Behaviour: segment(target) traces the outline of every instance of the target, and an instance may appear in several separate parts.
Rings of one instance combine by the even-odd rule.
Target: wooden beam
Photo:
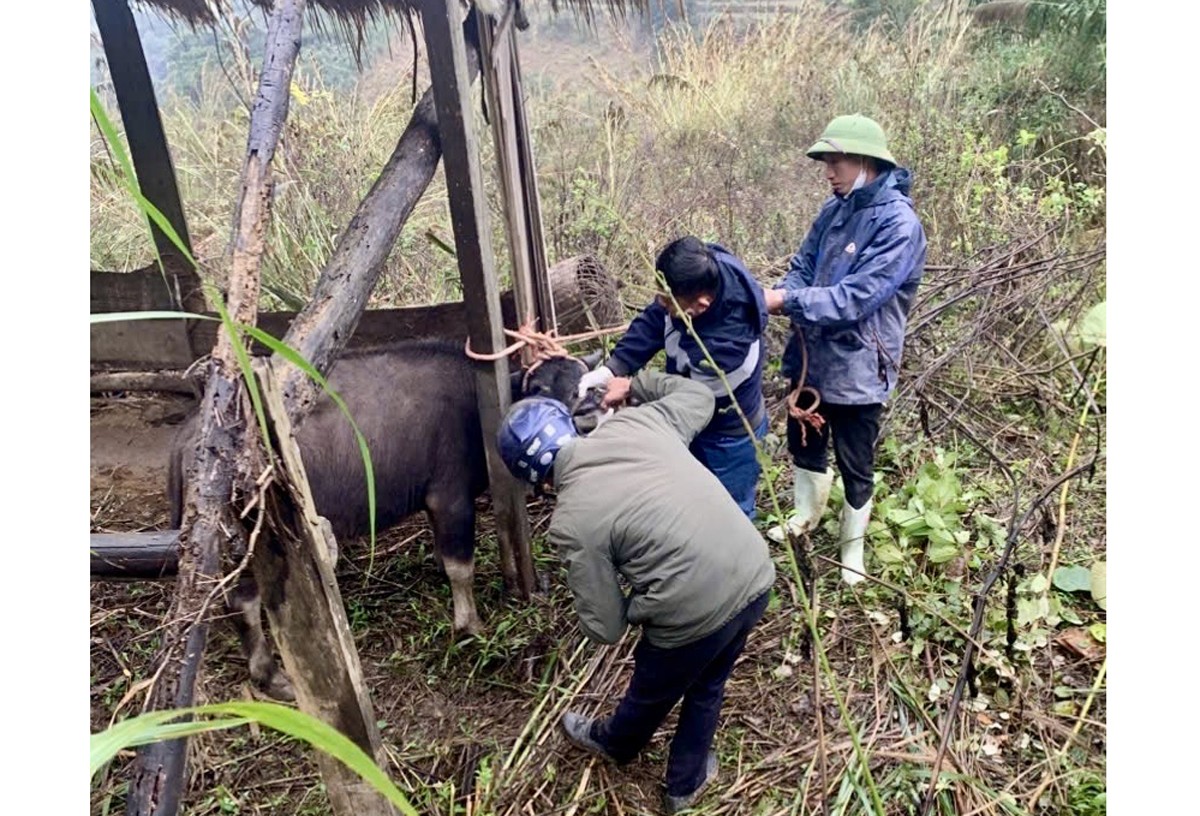
[[[510,31],[511,48],[509,72],[514,103],[513,125],[515,130],[523,199],[523,208],[531,258],[534,292],[540,314],[544,315],[548,325],[557,327],[562,334],[586,331],[583,327],[576,329],[559,326],[560,316],[554,291],[555,281],[547,262],[540,197],[527,113],[524,103],[524,91],[515,31]],[[590,325],[591,329],[602,328],[598,325]]]
[[[130,372],[117,371],[92,374],[90,378],[90,391],[91,395],[116,392],[165,392],[183,394],[198,398],[202,395],[202,383],[198,378],[194,379],[185,372],[177,371]]]
[[[145,57],[128,0],[92,0],[95,18],[102,41],[138,184],[144,196],[160,210],[190,252],[191,245],[168,146]],[[152,221],[151,229],[155,246],[177,291],[177,305],[190,311],[203,311],[205,305],[198,275],[168,237]]]
[[[482,50],[489,107],[505,214],[514,285],[520,312],[525,318],[536,317],[541,330],[557,330],[558,323],[551,281],[547,269],[538,192],[522,92],[516,35],[513,27],[495,24],[490,18],[475,10],[481,20]]]
[[[283,468],[278,479],[268,487],[264,499],[271,517],[272,545],[257,547],[252,565],[272,631],[301,710],[324,721],[354,742],[380,765],[385,765],[380,736],[331,558],[328,526],[317,514],[279,384],[268,360],[255,363],[273,433],[273,444]],[[395,811],[387,799],[340,761],[320,750],[314,753],[334,811],[337,816],[394,816]]]
[[[504,346],[503,327],[479,153],[478,137],[471,103],[466,44],[460,22],[464,10],[459,0],[422,0],[421,13],[444,158],[444,166],[458,262],[462,283],[469,335],[474,350],[490,353]],[[502,566],[507,586],[526,599],[533,592],[534,576],[525,508],[525,489],[509,474],[495,446],[496,433],[509,402],[509,365],[503,357],[490,366],[479,366],[478,399]]]
[[[213,320],[197,320],[190,347],[179,320],[132,320],[90,325],[92,370],[97,371],[142,371],[183,370],[215,347],[219,324]],[[623,315],[618,295],[618,285],[594,259],[566,258],[548,271],[560,333],[579,333],[620,322]],[[444,303],[391,309],[374,309],[363,312],[348,339],[340,344],[341,349],[354,351],[383,348],[410,339],[440,339],[462,344],[467,336],[466,310],[462,300]],[[93,312],[133,311],[170,308],[152,297],[157,293],[166,296],[161,277],[147,284],[134,273],[93,273]],[[290,312],[259,312],[257,326],[277,338],[290,334],[298,313]],[[499,296],[504,326],[513,330],[518,325],[514,291],[508,289]],[[269,354],[269,349],[256,342],[250,348],[257,355]],[[121,280],[132,275],[131,283]],[[594,315],[606,316],[599,322]]]
[[[246,459],[244,402],[234,345],[238,340],[220,331],[202,404],[198,450],[188,482],[181,536],[181,548],[175,593],[163,625],[158,677],[149,695],[150,710],[182,709],[192,705],[213,607],[210,596],[221,577],[221,553],[231,549],[230,537],[238,538],[241,528],[232,496],[237,458]],[[270,14],[258,91],[251,113],[248,142],[233,223],[232,259],[226,307],[235,323],[254,324],[259,294],[259,265],[264,248],[272,198],[271,162],[288,109],[291,78],[300,43],[305,0],[276,0]],[[128,816],[175,816],[180,806],[186,774],[186,739],[143,745],[134,762],[126,805]]]
[[[91,534],[90,547],[90,572],[92,580],[105,579],[153,580],[173,577],[178,569],[179,530],[137,533]]]

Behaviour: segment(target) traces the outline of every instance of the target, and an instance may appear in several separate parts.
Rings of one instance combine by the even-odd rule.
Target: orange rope
[[[510,355],[526,347],[530,348],[537,363],[553,358],[571,356],[566,345],[625,331],[628,325],[614,326],[559,338],[554,331],[545,333],[533,331],[531,319],[516,330],[504,329],[504,334],[516,341],[500,350],[492,353],[480,353],[472,351],[469,336],[466,342],[464,350],[467,357],[479,361],[494,361]]]

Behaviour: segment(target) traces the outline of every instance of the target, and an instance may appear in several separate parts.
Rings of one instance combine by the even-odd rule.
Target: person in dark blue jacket
[[[763,336],[768,319],[763,289],[739,259],[722,246],[689,235],[671,242],[659,255],[655,264],[669,288],[639,313],[613,351],[607,364],[585,375],[580,385],[581,396],[592,387],[606,386],[605,405],[620,404],[628,394],[629,378],[665,348],[667,373],[683,375],[710,388],[717,401],[712,420],[691,445],[692,453],[718,478],[751,521],[755,518],[755,496],[760,468],[746,422],[760,440],[769,426],[762,389]],[[678,309],[687,313],[695,335],[691,334]],[[719,375],[706,357],[705,348],[723,376]]]
[[[852,585],[864,577],[863,546],[872,505],[874,453],[881,410],[897,382],[907,317],[924,269],[926,238],[909,193],[911,172],[898,166],[888,149],[882,127],[863,115],[835,117],[806,155],[823,162],[833,194],[823,205],[802,245],[792,258],[785,278],[765,294],[770,313],[788,315],[795,330],[784,353],[783,371],[795,384],[802,371],[801,335],[807,355],[806,385],[818,389],[823,426],[803,428],[793,416],[788,416],[788,446],[794,462],[794,516],[786,522],[794,535],[806,532],[820,524],[833,476],[827,470],[827,449],[830,435],[845,490],[839,537],[843,579]],[[781,541],[782,529],[776,526],[767,535]]]

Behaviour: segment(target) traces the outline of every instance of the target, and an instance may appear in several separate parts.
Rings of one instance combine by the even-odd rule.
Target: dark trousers
[[[701,432],[690,445],[691,452],[706,468],[716,476],[751,521],[756,518],[756,488],[761,470],[755,445],[748,435],[731,436]],[[755,437],[761,441],[769,429],[768,419],[765,415],[755,430]]]
[[[829,438],[832,434],[836,463],[842,476],[847,504],[856,509],[863,507],[872,496],[874,453],[882,404],[856,405],[834,405],[822,402],[817,411],[826,421],[819,433],[806,424],[806,442],[802,443],[798,421],[789,415],[787,419],[787,432],[788,448],[796,466],[806,470],[823,473],[827,470]]]
[[[666,778],[667,794],[684,797],[695,791],[705,778],[706,760],[715,734],[727,679],[750,631],[765,613],[769,592],[764,592],[721,628],[697,641],[670,649],[656,647],[643,637],[635,649],[634,673],[624,697],[611,717],[593,724],[592,737],[619,763],[631,762],[645,746],[676,704],[682,699],[677,728],[671,743]]]

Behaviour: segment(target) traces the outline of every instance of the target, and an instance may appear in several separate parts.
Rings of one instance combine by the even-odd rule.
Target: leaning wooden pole
[[[295,318],[283,340],[323,373],[327,371],[354,333],[393,246],[411,212],[433,178],[443,153],[432,87],[424,92],[386,165],[352,217],[318,279],[311,300]],[[282,373],[285,404],[294,423],[310,410],[320,395],[320,390],[303,372],[280,359],[275,360]],[[479,72],[477,36],[472,15],[463,26],[462,36],[467,46],[467,86]]]
[[[479,152],[478,135],[471,103],[466,47],[459,21],[464,11],[460,0],[423,0],[421,11],[443,152],[445,173],[470,341],[475,351],[490,353],[504,347],[503,326]],[[523,598],[531,596],[535,578],[530,550],[524,488],[507,472],[493,440],[510,400],[508,359],[502,357],[489,366],[479,367],[477,397],[485,443],[490,489],[505,582]]]
[[[164,627],[159,675],[147,704],[154,710],[191,706],[212,613],[220,608],[221,553],[239,544],[241,525],[232,508],[236,464],[248,418],[233,344],[241,341],[224,331],[219,333],[201,409],[200,439],[194,469],[189,475],[176,590]],[[251,115],[250,134],[239,199],[234,219],[232,263],[226,305],[234,322],[254,324],[259,292],[259,265],[264,249],[272,195],[271,162],[287,112],[291,78],[300,43],[304,0],[277,0],[271,13],[259,89]],[[132,816],[173,816],[178,812],[186,769],[186,740],[176,740],[143,747],[135,761],[126,810]]]

